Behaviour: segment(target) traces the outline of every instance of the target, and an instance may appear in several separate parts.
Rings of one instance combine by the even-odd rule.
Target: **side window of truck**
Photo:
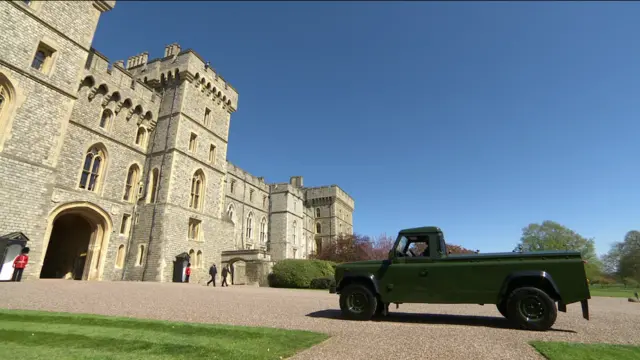
[[[429,236],[418,236],[413,238],[412,237],[409,247],[414,256],[419,257],[430,257],[429,240]]]

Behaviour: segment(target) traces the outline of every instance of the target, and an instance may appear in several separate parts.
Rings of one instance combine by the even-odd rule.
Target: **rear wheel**
[[[538,331],[545,331],[551,328],[555,322],[557,317],[557,309],[555,305],[555,301],[546,293],[542,290],[534,287],[522,287],[514,290],[509,296],[507,303],[507,310],[508,318],[524,329]]]
[[[346,318],[354,320],[370,320],[378,308],[378,303],[377,298],[367,286],[360,284],[349,284],[341,291],[339,303],[342,313]]]

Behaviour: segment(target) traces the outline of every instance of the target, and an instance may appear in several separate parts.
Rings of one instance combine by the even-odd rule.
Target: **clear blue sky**
[[[162,56],[165,45],[175,41],[198,52],[239,91],[239,110],[233,115],[227,159],[270,182],[285,182],[293,175],[303,175],[307,186],[338,184],[356,200],[355,231],[367,235],[394,234],[401,228],[428,225],[442,226],[449,242],[484,251],[510,251],[519,240],[522,228],[530,223],[553,219],[588,237],[595,237],[598,253],[606,253],[611,242],[620,241],[628,230],[640,228],[640,155],[639,151],[640,113],[640,3],[552,2],[437,3],[433,2],[327,2],[233,3],[211,2],[118,2],[114,10],[102,17],[93,45],[114,61],[148,50],[151,58]]]

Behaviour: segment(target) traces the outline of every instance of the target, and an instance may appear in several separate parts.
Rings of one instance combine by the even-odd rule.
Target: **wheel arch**
[[[368,287],[375,295],[379,295],[379,286],[377,280],[373,274],[366,274],[368,275],[360,274],[345,274],[342,279],[337,285],[336,289],[338,293],[342,291],[348,285],[356,283],[364,285]]]
[[[558,287],[549,272],[536,270],[534,271],[521,271],[512,273],[505,278],[501,287],[497,301],[498,304],[505,300],[514,289],[527,286],[534,287],[544,291],[554,300],[560,302],[562,301],[561,293]]]

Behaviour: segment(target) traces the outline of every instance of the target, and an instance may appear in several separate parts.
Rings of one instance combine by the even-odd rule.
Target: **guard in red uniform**
[[[30,248],[26,247],[22,249],[21,254],[16,257],[13,263],[14,273],[13,271],[12,281],[20,282],[22,277],[23,272],[25,268],[28,263],[29,258],[27,254],[29,253],[29,249]]]
[[[185,281],[187,284],[189,281],[189,280],[191,273],[191,264],[189,263],[188,262],[187,267],[185,273],[186,274]]]

